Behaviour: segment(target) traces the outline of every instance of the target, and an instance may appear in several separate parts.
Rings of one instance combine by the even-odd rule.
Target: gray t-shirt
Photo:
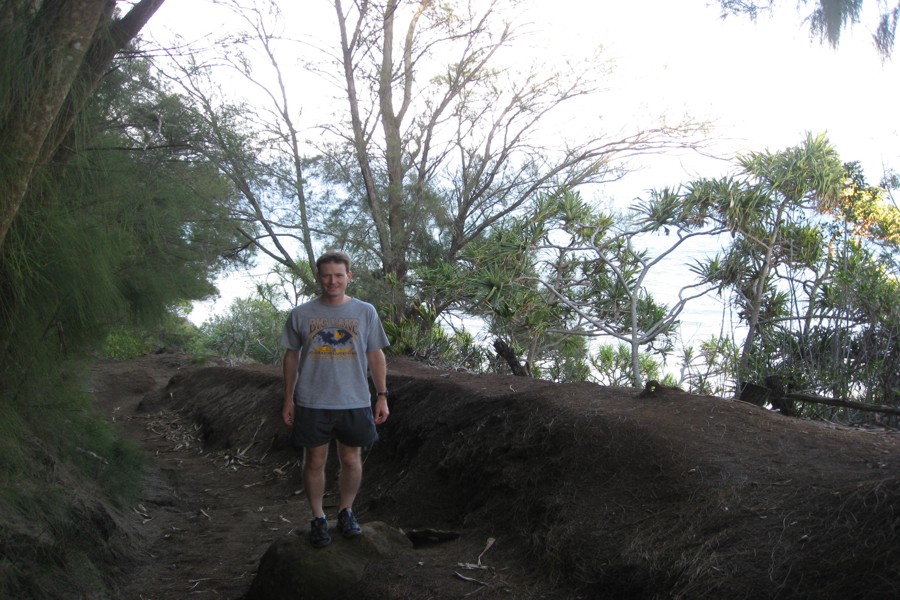
[[[311,408],[342,409],[362,408],[372,406],[367,376],[368,367],[367,352],[384,349],[389,343],[375,308],[371,304],[352,298],[340,306],[323,305],[317,298],[292,309],[281,337],[281,345],[286,348],[300,351],[299,379],[294,391],[294,400],[297,405]]]

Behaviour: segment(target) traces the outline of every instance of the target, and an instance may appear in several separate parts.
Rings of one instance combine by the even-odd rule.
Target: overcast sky
[[[559,0],[548,4],[560,8],[550,13],[557,27],[569,33],[572,40],[605,44],[606,52],[619,59],[620,96],[638,107],[643,103],[675,115],[685,112],[716,122],[715,134],[722,139],[723,155],[750,150],[778,150],[801,142],[806,132],[826,132],[844,160],[861,160],[872,183],[879,181],[883,165],[900,167],[897,101],[900,96],[900,70],[894,62],[882,65],[871,43],[868,18],[845,35],[837,51],[812,39],[794,10],[795,2],[784,0],[786,7],[771,18],[763,15],[756,24],[744,17],[722,20],[718,8],[703,0],[657,0],[584,2],[580,0]],[[667,167],[641,176],[653,181],[679,175],[680,166],[670,161],[655,161]],[[583,11],[587,18],[568,19],[564,7],[595,7]],[[708,163],[691,160],[684,164],[684,180]]]
[[[725,140],[716,147],[725,156],[746,150],[779,149],[799,143],[807,132],[826,132],[844,160],[861,160],[871,182],[877,182],[884,166],[900,167],[900,124],[895,106],[900,95],[900,69],[894,61],[882,65],[872,45],[870,26],[876,20],[865,14],[861,24],[847,31],[837,51],[812,39],[794,8],[797,3],[786,0],[774,18],[764,15],[755,23],[742,16],[721,20],[718,3],[705,0],[532,0],[524,17],[535,33],[524,41],[548,61],[588,56],[602,45],[602,56],[615,61],[615,70],[609,78],[609,113],[619,119],[636,121],[666,112],[674,119],[684,114],[715,121],[714,136]],[[219,27],[224,20],[208,0],[172,0],[165,2],[146,32],[164,37],[171,31],[192,39]],[[683,156],[676,159],[647,159],[646,170],[625,184],[626,189],[678,183],[713,167],[708,161]],[[284,3],[298,33],[327,27],[333,18],[329,0],[293,0]]]

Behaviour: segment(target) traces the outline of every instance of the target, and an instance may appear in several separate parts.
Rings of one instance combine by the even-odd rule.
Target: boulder
[[[255,578],[245,600],[327,600],[341,597],[342,591],[362,579],[365,570],[371,562],[395,557],[401,552],[412,549],[412,544],[401,531],[377,521],[362,525],[363,535],[348,539],[343,538],[336,532],[332,530],[332,542],[328,547],[316,549],[310,545],[306,530],[278,539],[271,545],[262,558]]]

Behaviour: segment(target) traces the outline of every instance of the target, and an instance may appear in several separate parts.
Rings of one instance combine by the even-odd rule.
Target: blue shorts
[[[378,440],[378,436],[371,407],[352,409],[323,409],[311,408],[295,405],[294,410],[294,422],[292,436],[292,442],[295,447],[316,447],[328,444],[333,436],[345,446],[358,447],[370,446]]]

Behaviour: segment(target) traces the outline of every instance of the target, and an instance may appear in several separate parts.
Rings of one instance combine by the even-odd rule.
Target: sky
[[[763,14],[755,23],[743,16],[721,19],[718,3],[704,0],[530,0],[522,17],[532,32],[519,51],[525,59],[554,63],[586,57],[602,46],[601,56],[613,61],[614,71],[603,81],[608,90],[601,110],[607,126],[649,124],[665,113],[673,122],[684,115],[713,123],[709,145],[715,159],[691,153],[644,157],[630,165],[635,171],[620,182],[602,189],[601,195],[627,201],[651,188],[676,185],[698,176],[721,176],[733,168],[732,156],[750,151],[778,150],[801,143],[807,133],[826,133],[844,161],[861,161],[870,183],[877,183],[886,168],[900,168],[900,115],[895,107],[900,96],[900,67],[895,60],[882,64],[871,42],[872,15],[863,14],[861,23],[844,33],[838,50],[811,38],[790,0],[771,17]],[[198,40],[206,32],[228,26],[209,0],[168,0],[143,33],[162,40],[174,34]],[[190,318],[198,324],[212,313],[224,311],[233,299],[253,289],[253,274],[240,274],[222,282],[219,300],[197,304]],[[328,0],[292,0],[284,4],[300,10],[286,18],[297,20],[297,30],[313,29],[328,32],[333,19]],[[598,115],[572,114],[573,123],[584,124]],[[695,323],[708,319],[702,310]]]
[[[863,162],[870,180],[877,182],[885,165],[900,165],[899,119],[895,108],[900,88],[900,69],[895,63],[882,64],[873,48],[866,20],[846,33],[837,51],[811,38],[790,1],[771,18],[763,15],[755,24],[745,17],[720,18],[720,10],[704,1],[652,1],[587,3],[574,0],[560,0],[553,23],[581,45],[600,42],[619,61],[616,92],[637,111],[664,112],[676,116],[683,113],[714,122],[713,132],[721,157],[754,150],[777,150],[800,143],[807,132],[826,132],[843,159]],[[706,169],[727,169],[729,165],[716,165],[700,158],[680,156],[671,160],[647,160],[647,170],[636,177],[658,184],[680,183],[695,174],[707,175]],[[566,6],[595,6],[588,19],[571,19],[566,16]]]

